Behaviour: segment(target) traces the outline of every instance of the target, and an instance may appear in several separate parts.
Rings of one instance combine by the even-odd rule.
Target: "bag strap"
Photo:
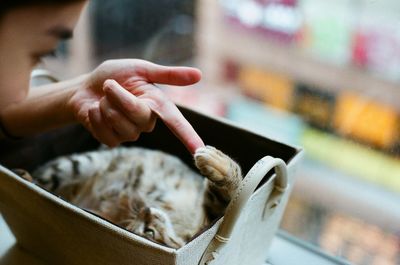
[[[274,168],[276,174],[273,175],[274,180],[274,188],[266,203],[263,213],[263,220],[267,214],[270,215],[279,204],[283,194],[288,188],[288,184],[286,164],[283,160],[269,156],[266,156],[258,161],[250,170],[242,182],[238,190],[228,206],[222,222],[216,234],[205,251],[198,265],[209,265],[219,254],[225,243],[229,241],[232,232],[236,222],[242,210],[249,199],[268,172]]]

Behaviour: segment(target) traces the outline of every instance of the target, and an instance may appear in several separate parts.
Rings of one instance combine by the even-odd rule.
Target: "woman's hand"
[[[194,153],[197,148],[204,146],[203,142],[175,105],[153,83],[176,85],[188,85],[198,82],[202,76],[199,70],[187,67],[169,67],[157,65],[146,61],[130,59],[106,61],[102,64],[89,75],[83,87],[75,91],[68,102],[77,120],[81,123],[100,141],[110,146],[115,146],[126,141],[136,141],[142,132],[149,132],[153,130],[157,117],[161,119],[180,140],[190,152]]]

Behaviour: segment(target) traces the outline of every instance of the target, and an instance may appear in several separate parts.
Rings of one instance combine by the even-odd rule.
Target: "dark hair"
[[[85,0],[3,0],[0,2],[1,10],[3,10],[3,7],[7,9],[8,8],[13,8],[25,6],[36,5],[53,5],[66,4],[75,2],[84,1]]]
[[[17,8],[26,7],[24,6],[44,5],[61,5],[70,3],[86,1],[84,0],[0,0],[0,18],[6,13],[11,10]]]

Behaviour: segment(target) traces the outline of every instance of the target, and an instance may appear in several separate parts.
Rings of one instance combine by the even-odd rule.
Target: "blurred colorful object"
[[[220,0],[221,5],[223,6],[226,14],[229,21],[236,25],[246,29],[256,31],[261,33],[272,39],[289,42],[295,41],[302,25],[302,18],[297,6],[297,0],[249,0],[245,1],[237,0]]]
[[[309,128],[305,130],[301,140],[301,144],[310,158],[317,160],[360,178],[382,186],[396,192],[400,192],[400,160],[383,153],[353,142],[349,140],[342,139],[336,136],[314,129]]]
[[[239,124],[244,127],[257,132],[270,138],[292,144],[298,145],[305,126],[304,122],[299,118],[291,114],[274,109],[247,99],[240,99],[230,103],[227,110],[227,118],[238,123]]]
[[[321,232],[320,244],[323,249],[327,250],[330,254],[345,257],[354,264],[360,264],[383,265],[383,264],[392,265],[398,264],[400,249],[400,239],[394,235],[388,233],[378,227],[360,220],[339,214],[331,214],[326,220]]]
[[[353,52],[353,62],[357,65],[376,73],[383,77],[397,81],[400,80],[400,29],[399,25],[400,17],[400,6],[397,0],[384,0],[380,1],[363,1],[363,5],[359,7],[359,18],[354,35]]]
[[[273,107],[280,109],[289,110],[291,107],[293,95],[294,87],[294,83],[287,77],[283,75],[271,72],[264,71],[257,67],[247,66],[243,66],[239,72],[238,81],[239,85],[244,93],[249,96],[260,100]]]
[[[319,128],[326,129],[330,129],[331,125],[332,116],[335,105],[336,98],[335,94],[327,92],[322,89],[318,89],[314,87],[302,84],[298,84],[296,88],[295,98],[293,106],[293,111],[303,117],[306,121],[315,126]]]
[[[380,148],[387,149],[393,147],[397,139],[397,124],[398,120],[396,111],[392,108],[375,102],[374,101],[350,92],[345,92],[338,96],[337,104],[335,113],[334,124],[337,131],[341,134],[355,138]]]
[[[281,226],[285,230],[291,234],[320,246],[324,250],[330,254],[335,256],[342,257],[354,264],[389,265],[397,265],[400,260],[400,237],[394,233],[389,232],[375,225],[342,213],[338,213],[324,208],[317,203],[308,203],[296,197],[292,197],[287,206]]]
[[[336,0],[332,1],[310,0],[300,0],[300,8],[304,17],[303,32],[302,38],[303,42],[301,45],[307,51],[314,54],[320,58],[336,63],[343,64],[350,62],[351,51],[352,35],[354,24],[354,12],[352,9],[353,5],[352,4],[353,0]]]

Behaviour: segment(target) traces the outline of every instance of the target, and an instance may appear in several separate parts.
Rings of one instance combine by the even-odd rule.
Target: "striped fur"
[[[209,146],[198,149],[194,156],[195,164],[205,178],[192,170],[177,158],[160,151],[155,151],[136,147],[130,148],[121,147],[112,149],[94,151],[57,158],[38,169],[33,175],[35,182],[44,188],[60,196],[66,200],[82,208],[92,212],[132,232],[148,239],[173,248],[179,248],[189,241],[192,237],[217,218],[223,215],[226,207],[242,179],[240,167],[232,159],[213,147]]]

